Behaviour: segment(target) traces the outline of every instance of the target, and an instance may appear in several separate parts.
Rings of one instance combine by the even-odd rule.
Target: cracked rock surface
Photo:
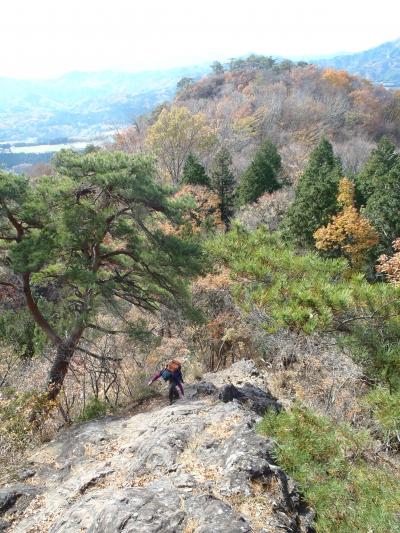
[[[273,443],[257,433],[255,427],[264,408],[280,409],[279,403],[257,384],[255,364],[249,361],[241,361],[232,366],[231,374],[241,379],[230,380],[226,372],[207,376],[205,381],[186,386],[186,399],[170,406],[124,418],[106,418],[85,423],[66,430],[54,441],[40,448],[30,459],[35,474],[22,486],[33,498],[25,509],[11,517],[11,525],[6,531],[37,533],[101,533],[226,533],[257,532],[261,533],[312,532],[312,514],[302,503],[292,481],[274,464],[270,454]],[[6,512],[4,520],[10,519]]]

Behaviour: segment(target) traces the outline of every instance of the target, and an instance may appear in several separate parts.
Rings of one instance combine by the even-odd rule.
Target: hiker
[[[155,381],[162,377],[165,381],[169,382],[169,399],[171,405],[175,399],[183,398],[184,394],[183,383],[183,379],[181,369],[181,364],[179,360],[173,359],[160,371],[156,373],[148,383],[149,386]]]

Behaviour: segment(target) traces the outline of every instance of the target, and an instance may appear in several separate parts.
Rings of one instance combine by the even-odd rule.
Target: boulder
[[[29,504],[32,499],[37,495],[39,491],[36,487],[22,484],[17,484],[15,485],[11,485],[0,489],[0,515],[7,513],[13,513],[23,511]]]
[[[281,409],[281,404],[267,391],[261,389],[247,382],[243,387],[237,387],[232,384],[227,384],[220,389],[218,396],[220,400],[226,403],[235,400],[243,404],[247,403],[251,409],[261,416],[269,409],[273,409],[278,413]]]

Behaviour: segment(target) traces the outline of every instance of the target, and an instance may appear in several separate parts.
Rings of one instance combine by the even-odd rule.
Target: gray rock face
[[[28,481],[43,488],[42,494],[11,527],[9,531],[22,532],[36,531],[55,533],[77,533],[83,531],[90,533],[178,533],[305,532],[311,532],[312,514],[302,506],[294,484],[273,462],[270,455],[272,443],[254,431],[260,412],[270,407],[276,409],[280,406],[268,393],[249,384],[239,388],[219,390],[211,381],[214,375],[209,375],[209,381],[186,386],[186,400],[164,408],[123,419],[111,418],[93,421],[74,427],[38,451],[32,458],[36,475]],[[251,378],[254,366],[240,364],[235,374],[243,373],[243,383]],[[227,400],[227,391],[233,393],[226,403],[218,399],[219,392]]]
[[[181,508],[179,494],[175,491],[173,486],[161,481],[145,488],[128,488],[116,490],[108,489],[91,493],[82,500],[74,505],[51,530],[52,533],[74,533],[83,529],[89,533],[111,533],[122,531],[126,533],[136,532],[151,533],[180,531],[186,515]]]

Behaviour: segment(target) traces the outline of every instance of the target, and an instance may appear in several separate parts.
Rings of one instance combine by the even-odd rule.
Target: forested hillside
[[[386,43],[371,49],[357,53],[344,55],[324,60],[317,61],[318,64],[327,68],[327,66],[338,69],[343,69],[353,74],[364,77],[376,83],[382,83],[389,87],[400,88],[400,39]]]
[[[180,527],[187,533],[212,531],[214,512],[198,515],[196,497],[235,520],[237,531],[278,531],[335,533],[399,531],[400,371],[400,188],[400,95],[344,72],[260,56],[231,61],[228,68],[215,61],[211,75],[198,81],[183,77],[175,99],[140,117],[105,149],[92,147],[84,153],[63,150],[35,177],[0,172],[0,447],[8,460],[0,472],[2,482],[17,483],[18,496],[3,512],[6,525],[23,531],[32,516],[39,530],[61,532],[110,526],[110,511],[148,532],[160,526],[137,502],[158,502],[161,493],[185,503],[175,517],[167,505],[169,530]],[[174,357],[182,362],[189,397],[160,412],[160,390],[148,384],[150,376]],[[215,388],[228,382],[239,387],[218,392],[223,402],[235,399],[233,407],[221,408]],[[158,433],[166,416],[175,416],[172,433]],[[123,424],[109,420],[86,422],[112,413],[127,417]],[[75,434],[79,442],[64,465],[62,455]],[[31,450],[74,425],[34,457]],[[92,430],[102,424],[101,437],[96,440]],[[124,515],[125,503],[134,501],[128,515]],[[134,438],[126,434],[126,424],[133,428]],[[246,414],[249,405],[258,415]],[[46,498],[39,495],[44,482]]]
[[[185,107],[193,114],[202,114],[208,125],[232,153],[234,165],[239,173],[243,171],[263,139],[267,137],[279,148],[287,177],[293,181],[304,166],[310,150],[324,134],[328,137],[341,157],[346,172],[355,172],[359,170],[377,140],[386,134],[397,144],[400,139],[400,97],[398,92],[392,92],[346,72],[319,68],[301,62],[299,66],[289,61],[276,62],[272,59],[261,56],[250,56],[249,60],[234,60],[226,72],[221,64],[214,68],[215,74],[204,78],[196,83],[190,82],[181,89],[172,105]],[[147,129],[157,116],[153,113],[150,118],[143,118],[118,138],[119,147],[129,150],[137,150],[136,144],[143,148]],[[160,106],[155,113],[162,111]]]

